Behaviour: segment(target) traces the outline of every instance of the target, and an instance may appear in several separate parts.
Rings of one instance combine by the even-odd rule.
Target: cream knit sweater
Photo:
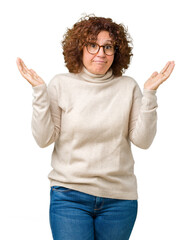
[[[82,72],[78,74],[69,73],[56,75],[47,86],[43,84],[33,87],[33,98],[32,133],[38,145],[43,148],[55,142],[52,157],[51,165],[53,169],[49,174],[50,186],[58,185],[69,188],[99,197],[103,197],[121,199],[137,199],[137,181],[134,172],[134,161],[131,149],[131,142],[137,146],[144,149],[148,148],[151,144],[156,134],[157,120],[157,103],[156,90],[147,90],[143,89],[143,95],[135,79],[128,76],[114,77],[111,69],[104,75],[96,75],[89,72],[84,67]]]

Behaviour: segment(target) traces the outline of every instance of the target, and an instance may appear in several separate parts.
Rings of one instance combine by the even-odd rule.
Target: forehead
[[[111,40],[111,38],[109,34],[110,33],[106,31],[102,31],[97,35],[97,39],[107,39]]]
[[[112,42],[112,38],[110,37],[109,32],[105,31],[101,31],[97,36],[89,36],[88,40],[92,41],[101,42]]]

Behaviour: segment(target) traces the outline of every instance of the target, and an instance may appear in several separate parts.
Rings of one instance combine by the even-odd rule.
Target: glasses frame
[[[92,53],[90,53],[88,50],[88,44],[92,44],[90,43],[92,42],[87,42],[85,45],[88,52],[89,53],[91,54],[94,55],[98,53],[101,47],[103,47],[104,54],[105,54],[108,56],[113,56],[115,54],[116,50],[115,46],[111,44],[101,45],[97,44],[99,43],[91,43],[93,44],[99,45],[97,46],[99,47],[97,51],[98,52]],[[105,46],[108,46],[106,45],[110,45],[114,47],[114,53],[110,55],[106,54],[105,49]]]

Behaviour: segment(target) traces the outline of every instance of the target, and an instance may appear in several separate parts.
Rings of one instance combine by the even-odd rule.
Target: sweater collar
[[[84,80],[89,82],[98,83],[102,83],[107,82],[112,80],[114,76],[113,73],[112,69],[111,68],[104,74],[95,74],[91,73],[84,67],[83,67],[81,72],[79,73],[79,77]]]

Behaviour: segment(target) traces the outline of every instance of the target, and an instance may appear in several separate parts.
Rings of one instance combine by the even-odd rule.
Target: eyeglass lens
[[[87,45],[87,49],[89,53],[94,54],[98,52],[101,46],[102,48],[103,46],[104,51],[106,55],[113,55],[114,53],[114,46],[110,44],[109,44],[102,46],[97,45],[99,44],[93,43],[88,43]]]

